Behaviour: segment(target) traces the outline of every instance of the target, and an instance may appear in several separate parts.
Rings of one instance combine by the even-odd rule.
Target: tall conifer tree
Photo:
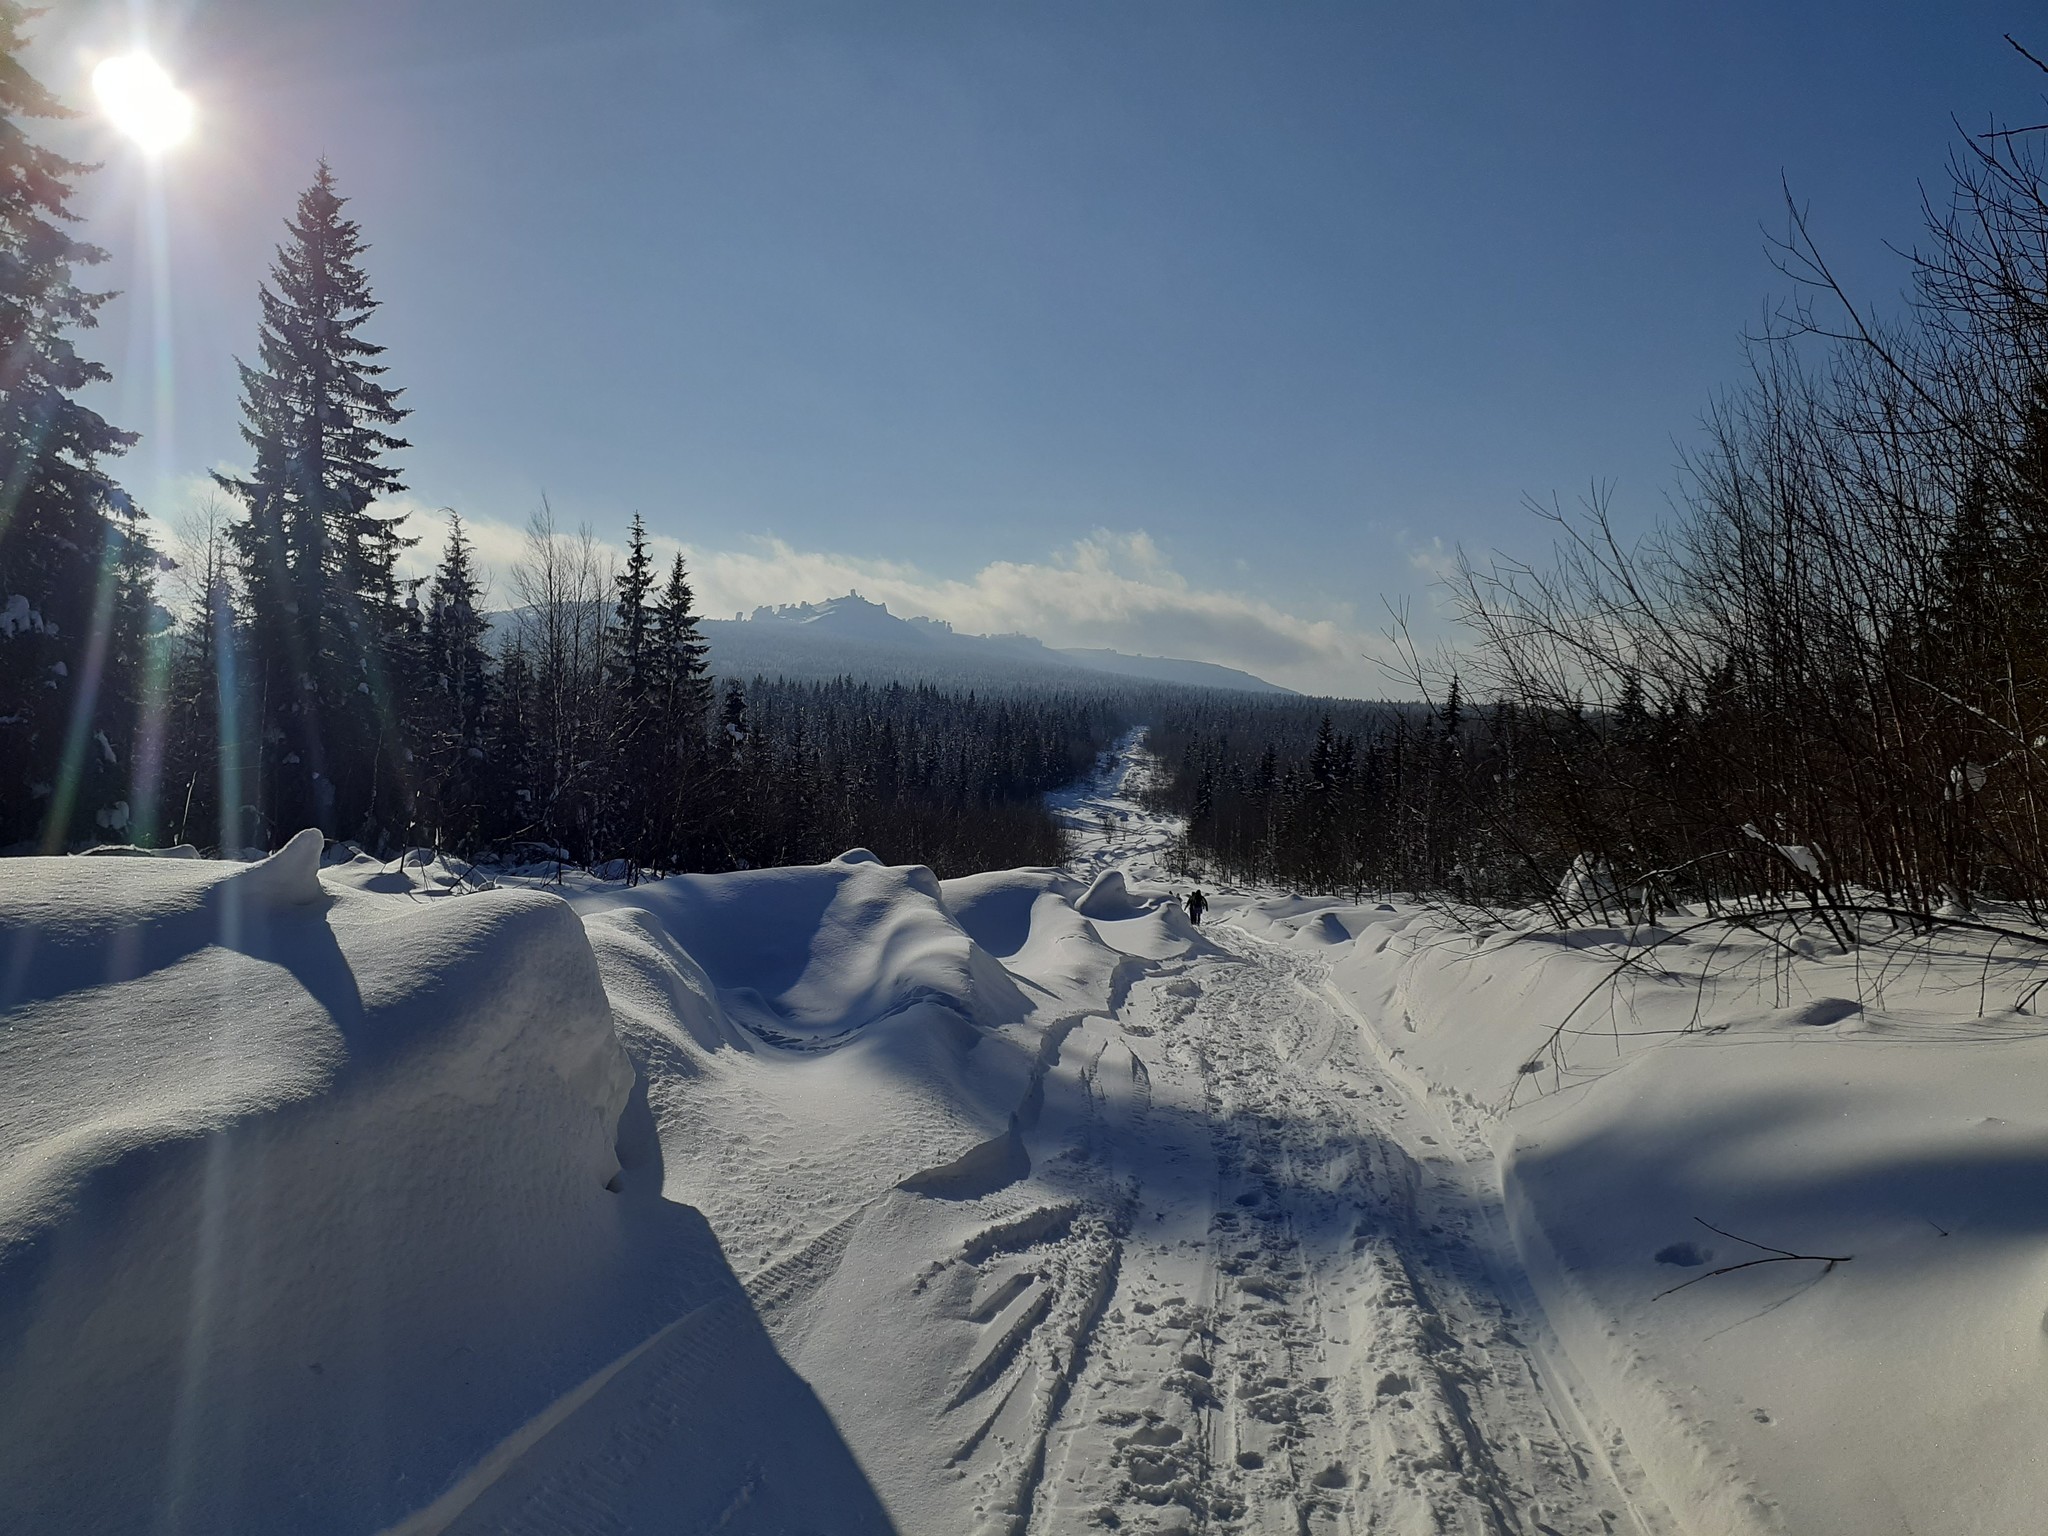
[[[706,761],[706,726],[713,693],[706,662],[708,648],[700,634],[684,558],[679,551],[673,558],[666,585],[654,608],[652,667],[658,747],[654,800],[666,858],[694,868],[704,860],[709,771]]]
[[[655,583],[643,519],[635,511],[630,527],[627,562],[615,577],[616,603],[609,649],[608,672],[616,703],[612,757],[618,793],[616,833],[624,840],[627,858],[637,864],[656,857],[658,766],[649,758],[659,745],[652,740],[657,704],[655,687],[651,595]]]
[[[428,588],[423,623],[420,693],[415,754],[435,841],[461,847],[472,844],[480,824],[486,756],[484,735],[489,686],[489,657],[484,644],[489,621],[483,611],[483,589],[459,515],[451,514],[442,559]]]
[[[728,679],[724,690],[718,724],[711,741],[712,820],[718,831],[716,856],[719,867],[747,868],[757,857],[757,831],[761,820],[758,801],[766,787],[755,783],[756,796],[750,799],[747,792],[755,767],[756,742],[750,722],[747,695],[739,679]]]
[[[234,530],[247,599],[263,753],[262,793],[273,839],[311,823],[331,832],[387,837],[408,818],[398,689],[385,666],[386,655],[400,653],[408,622],[395,562],[409,542],[372,504],[404,488],[386,456],[409,445],[386,430],[406,416],[377,359],[384,350],[359,334],[378,306],[360,260],[367,249],[324,160],[294,212],[262,293],[258,365],[242,364],[243,435],[256,455],[250,475],[215,477],[244,503],[248,518]]]
[[[150,557],[129,500],[99,464],[136,441],[74,398],[84,387],[110,378],[105,368],[78,355],[70,333],[92,327],[109,294],[80,290],[73,269],[105,261],[107,253],[66,233],[72,182],[88,169],[30,141],[20,120],[72,115],[21,65],[24,26],[35,13],[9,0],[0,0],[0,846],[37,838],[51,852],[73,836],[125,832],[127,781],[141,648],[152,617]]]

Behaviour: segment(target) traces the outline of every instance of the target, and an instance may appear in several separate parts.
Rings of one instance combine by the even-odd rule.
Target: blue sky
[[[712,612],[860,590],[961,625],[1219,661],[1312,689],[1377,694],[1385,597],[1429,617],[1431,572],[1452,545],[1540,555],[1546,538],[1520,505],[1611,479],[1626,516],[1658,517],[1704,404],[1742,371],[1741,338],[1786,286],[1762,254],[1788,177],[1851,278],[1883,300],[1902,280],[1883,243],[1913,241],[1920,181],[1938,181],[1956,115],[2036,122],[2047,83],[2000,40],[2010,30],[2048,52],[2039,6],[1970,3],[1396,4],[579,3],[479,0],[79,2],[39,22],[38,73],[81,107],[92,62],[141,30],[199,102],[199,133],[153,170],[90,119],[64,129],[66,145],[106,162],[77,200],[121,290],[91,348],[118,371],[101,407],[150,435],[122,471],[157,516],[174,519],[208,465],[239,463],[233,355],[253,352],[256,287],[292,200],[325,153],[365,230],[393,380],[407,388],[411,505],[460,509],[500,561],[540,497],[616,542],[633,510],[692,556]]]

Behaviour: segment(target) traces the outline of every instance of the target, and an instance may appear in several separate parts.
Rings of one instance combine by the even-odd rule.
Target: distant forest
[[[1217,694],[1159,700],[1146,739],[1162,771],[1146,795],[1152,808],[1180,817],[1186,827],[1172,864],[1188,876],[1345,894],[1441,889],[1469,878],[1464,862],[1474,856],[1469,778],[1488,771],[1485,738],[1455,699],[1445,708]]]

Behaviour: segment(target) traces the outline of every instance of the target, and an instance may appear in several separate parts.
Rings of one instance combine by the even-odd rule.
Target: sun
[[[103,59],[92,72],[92,87],[105,113],[115,126],[152,155],[162,153],[190,135],[195,114],[192,98],[176,88],[166,70],[152,57],[139,52]]]

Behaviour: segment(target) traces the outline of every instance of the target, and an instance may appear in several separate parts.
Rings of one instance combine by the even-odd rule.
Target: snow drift
[[[780,1363],[700,1217],[644,1189],[625,1188],[615,1152],[634,1080],[583,924],[559,898],[520,889],[433,896],[387,888],[366,860],[320,875],[320,838],[307,832],[267,861],[28,859],[9,861],[0,888],[0,1529],[373,1532],[457,1489],[428,1530],[512,1494],[460,1480],[507,1437],[538,1435],[551,1405],[627,1359],[693,1317],[686,1358],[659,1365],[724,1430],[682,1438],[664,1464],[687,1488],[654,1488],[672,1518],[698,1506],[707,1522],[761,1471],[731,1440],[747,1423],[807,1468],[752,1501],[761,1529],[843,1510],[846,1529],[882,1528],[878,1507],[813,1396]]]
[[[625,909],[643,910],[698,956],[727,1011],[767,1043],[806,1048],[836,1044],[877,1021],[924,1000],[957,1008],[974,1023],[992,1027],[1017,1020],[1026,1008],[1014,980],[965,934],[945,908],[938,881],[921,866],[889,867],[863,848],[826,864],[715,875],[680,875],[646,885],[578,897],[577,906],[587,914]]]
[[[2048,1477],[2035,1450],[2048,1434],[2048,1265],[2048,1130],[2037,1087],[2048,1072],[2048,1030],[2012,1004],[2039,972],[2035,962],[2007,967],[1971,939],[1846,954],[1707,925],[1687,937],[1662,929],[1503,927],[1476,937],[1414,910],[1383,914],[1350,945],[1330,948],[1337,983],[1395,1064],[1428,1092],[1452,1138],[1499,1162],[1505,1207],[1517,1248],[1564,1346],[1688,1530],[1825,1536],[2037,1530]]]

